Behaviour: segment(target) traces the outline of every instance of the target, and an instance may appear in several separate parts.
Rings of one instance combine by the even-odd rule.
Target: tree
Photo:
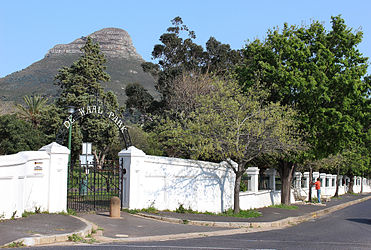
[[[38,95],[36,96],[31,96],[31,97],[26,95],[24,98],[25,106],[24,106],[20,104],[17,105],[18,111],[19,116],[24,119],[31,122],[34,127],[38,127],[41,118],[41,114],[43,110],[46,106],[48,99],[44,97]]]
[[[290,109],[275,103],[270,103],[266,105],[262,105],[265,99],[265,92],[259,89],[249,89],[249,93],[243,93],[237,82],[231,79],[225,80],[215,79],[210,82],[212,90],[206,94],[198,96],[194,111],[180,119],[167,118],[159,128],[158,137],[168,155],[176,156],[180,153],[184,154],[188,153],[190,158],[219,161],[228,159],[229,166],[236,175],[234,194],[234,212],[238,213],[240,209],[239,204],[239,193],[242,176],[251,161],[262,155],[294,152],[300,147],[300,138],[296,136],[296,125],[293,119],[294,112]],[[231,160],[237,163],[237,167],[232,164]],[[184,152],[179,152],[180,148]]]
[[[146,89],[141,85],[137,83],[131,83],[126,86],[125,91],[125,92],[128,97],[126,101],[126,108],[130,109],[133,108],[137,108],[140,112],[144,113],[148,113],[150,112],[154,102],[154,98],[149,94],[147,89]]]
[[[363,144],[362,139],[365,132],[364,128],[367,123],[365,117],[370,109],[369,95],[370,87],[370,82],[366,76],[367,70],[367,58],[362,56],[356,46],[362,41],[362,31],[355,32],[346,26],[341,16],[331,17],[332,23],[332,31],[326,31],[322,23],[315,21],[308,27],[300,27],[286,25],[281,29],[275,29],[268,31],[267,38],[262,42],[258,40],[248,43],[243,51],[245,59],[243,64],[237,70],[240,82],[245,90],[256,84],[263,85],[265,89],[269,90],[269,96],[268,100],[290,106],[299,112],[297,118],[301,123],[301,128],[305,133],[305,140],[310,147],[304,156],[313,159],[321,159],[331,154],[335,155],[345,149],[349,143],[356,142]],[[282,192],[283,199],[287,199],[288,193]]]
[[[162,95],[161,104],[156,106],[162,110],[169,110],[168,101],[173,94],[173,88],[174,80],[183,75],[189,73],[201,74],[208,73],[213,73],[219,75],[223,75],[233,68],[235,64],[241,60],[240,51],[232,50],[228,44],[222,44],[213,37],[210,37],[206,44],[206,51],[202,46],[195,43],[194,40],[196,37],[195,32],[191,30],[185,25],[180,17],[176,17],[171,21],[173,26],[169,27],[165,33],[160,36],[160,40],[161,44],[156,44],[152,52],[152,58],[159,61],[157,64],[147,62],[142,64],[143,70],[152,74],[157,79],[156,88]]]
[[[8,115],[0,116],[0,155],[14,154],[22,151],[37,150],[41,148],[46,142],[46,136],[40,131],[31,124],[25,121],[20,119],[14,114],[12,115]]]
[[[99,43],[94,43],[91,37],[87,37],[85,45],[81,49],[83,55],[69,67],[63,67],[55,77],[56,84],[61,87],[62,91],[57,101],[57,105],[61,107],[73,106],[77,107],[81,107],[87,104],[91,96],[98,96],[104,98],[104,92],[100,82],[106,82],[110,80],[110,76],[105,72],[106,66],[103,65],[106,63],[105,55],[100,51]]]
[[[105,105],[114,110],[119,108],[117,97],[111,92],[104,92],[101,82],[105,82],[109,81],[110,77],[105,71],[106,67],[105,65],[106,60],[103,53],[100,50],[99,44],[93,42],[92,38],[88,37],[85,44],[81,49],[83,55],[69,67],[63,67],[55,77],[56,84],[60,86],[62,91],[57,101],[57,106],[64,109],[68,106],[74,106],[78,108],[86,106],[97,98],[103,99]],[[104,121],[95,115],[89,115],[82,118],[79,124],[74,124],[73,137],[73,148],[75,152],[80,146],[83,140],[93,142],[94,155],[100,167],[103,163],[105,157],[109,150],[113,147],[113,143],[117,141],[118,136],[118,132],[113,123]],[[78,155],[74,153],[74,159]]]
[[[214,79],[208,74],[206,72],[205,74],[193,72],[186,72],[181,75],[177,76],[172,83],[173,87],[172,95],[169,96],[168,103],[170,109],[174,114],[174,118],[182,115],[187,115],[193,111],[194,111],[197,106],[197,98],[200,96],[209,94],[213,90],[212,83]]]

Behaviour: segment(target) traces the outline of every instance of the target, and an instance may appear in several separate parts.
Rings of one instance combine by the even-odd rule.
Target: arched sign
[[[97,101],[95,104],[89,104],[85,106],[76,109],[73,114],[69,115],[60,128],[56,140],[57,143],[62,144],[67,133],[70,127],[77,121],[88,115],[98,115],[110,120],[114,123],[119,130],[123,138],[126,149],[131,145],[131,140],[129,135],[128,130],[124,123],[123,119],[119,116],[119,112],[110,109],[103,103]]]

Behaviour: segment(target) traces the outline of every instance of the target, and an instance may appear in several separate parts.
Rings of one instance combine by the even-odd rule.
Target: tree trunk
[[[94,150],[93,152],[93,156],[94,155],[97,166],[98,169],[102,169],[104,164],[106,153],[106,149],[103,153],[101,152],[100,151],[98,155],[96,150]]]
[[[309,184],[308,201],[311,202],[312,202],[312,189],[313,171],[311,166],[310,169],[309,174],[309,178],[308,182]]]
[[[236,172],[236,176],[234,190],[234,213],[236,214],[240,212],[240,199],[239,201],[240,186],[242,178],[244,171],[240,171],[240,170]],[[240,167],[241,166],[237,167],[240,168]]]
[[[336,184],[336,191],[334,197],[338,197],[339,195],[339,184],[340,184],[339,182],[340,178],[339,180],[340,169],[341,168],[337,167],[337,171]]]
[[[282,185],[281,190],[281,204],[290,205],[291,187],[292,176],[294,169],[294,163],[283,160],[279,160],[279,170],[281,178]]]

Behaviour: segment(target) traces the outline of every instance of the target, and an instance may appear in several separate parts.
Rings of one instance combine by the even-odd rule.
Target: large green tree
[[[91,37],[87,37],[85,45],[80,49],[83,53],[82,56],[69,67],[63,67],[55,77],[56,84],[61,87],[62,91],[57,101],[58,106],[63,107],[71,106],[80,107],[86,105],[92,95],[104,98],[104,91],[101,82],[106,82],[110,80],[110,76],[105,72],[106,68],[105,64],[106,60],[104,55],[101,51],[98,43],[94,43]]]
[[[156,44],[152,52],[152,58],[158,62],[156,63],[147,62],[142,64],[143,70],[150,73],[156,78],[156,88],[162,96],[160,101],[161,105],[153,105],[158,108],[153,111],[170,109],[168,105],[169,98],[174,94],[173,83],[176,78],[184,74],[214,73],[220,75],[224,74],[234,67],[235,64],[241,60],[240,52],[232,49],[229,44],[223,44],[212,37],[206,42],[206,49],[193,41],[196,37],[195,32],[191,30],[185,25],[180,17],[176,17],[171,21],[173,25],[169,27],[165,33],[160,36],[160,44]],[[141,102],[138,102],[138,106],[140,107]]]
[[[36,128],[30,123],[18,118],[15,114],[0,116],[0,155],[14,154],[22,151],[37,150],[46,144],[47,139],[45,134]]]
[[[109,81],[110,77],[105,71],[106,67],[105,64],[106,60],[104,55],[101,51],[98,43],[93,42],[92,38],[88,37],[85,44],[81,49],[83,55],[69,67],[63,67],[55,77],[56,84],[60,86],[62,90],[57,102],[57,106],[61,108],[65,108],[69,106],[74,106],[78,108],[86,107],[97,98],[103,100],[111,110],[115,110],[119,108],[118,102],[114,93],[110,92],[104,92],[101,82],[105,82]],[[102,164],[109,150],[113,148],[118,136],[118,131],[113,123],[103,119],[97,115],[92,115],[82,117],[78,124],[74,124],[73,137],[73,145],[74,157],[77,157],[77,151],[80,149],[82,141],[88,141],[93,143],[94,154],[98,164]]]
[[[258,89],[250,88],[248,93],[244,93],[236,81],[231,79],[223,80],[215,79],[208,82],[212,90],[197,97],[194,110],[185,115],[180,119],[167,118],[163,123],[158,129],[158,137],[166,152],[171,156],[185,155],[191,158],[218,161],[226,160],[236,175],[234,193],[234,212],[239,213],[239,195],[242,176],[253,160],[265,154],[290,154],[296,151],[301,147],[300,138],[296,133],[297,125],[293,119],[294,113],[290,108],[284,107],[276,103],[263,104],[265,100],[265,91]],[[237,165],[232,164],[231,160],[235,161]]]
[[[310,145],[310,149],[305,156],[314,159],[320,159],[331,154],[335,155],[345,149],[350,142],[364,143],[365,134],[369,128],[364,129],[368,122],[366,116],[369,117],[370,104],[369,100],[370,82],[366,76],[367,70],[367,58],[362,55],[357,46],[362,40],[362,32],[353,30],[345,25],[344,20],[339,16],[331,17],[332,27],[328,32],[321,22],[315,21],[308,26],[297,27],[286,24],[280,29],[269,30],[264,41],[256,40],[246,44],[244,51],[244,64],[237,69],[240,82],[245,89],[256,84],[263,85],[270,93],[269,100],[290,106],[298,111],[297,119],[301,121],[302,128],[305,133],[305,141]],[[284,160],[280,168],[289,163],[293,167],[295,163]]]

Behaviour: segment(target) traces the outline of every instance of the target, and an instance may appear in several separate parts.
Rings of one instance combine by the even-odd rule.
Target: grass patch
[[[68,236],[68,241],[77,242],[92,244],[92,243],[96,243],[98,241],[94,238],[93,238],[91,234],[89,234],[84,238],[76,234],[72,234],[74,235]]]
[[[189,209],[185,209],[182,204],[174,211],[177,213],[193,213],[192,209],[188,208]]]
[[[122,209],[122,211],[132,214],[135,214],[143,212],[147,213],[158,214],[158,210],[154,207],[153,206],[143,209]]]
[[[293,210],[298,209],[298,206],[292,205],[280,204],[278,205],[272,205],[268,207],[270,207],[284,209]]]
[[[236,214],[233,213],[233,209],[229,209],[226,211],[222,213],[202,212],[195,211],[190,208],[186,209],[181,205],[173,212],[178,213],[183,213],[198,214],[202,214],[218,216],[224,216],[235,217],[248,218],[259,217],[263,215],[259,212],[255,210],[241,210],[240,213]],[[158,210],[152,206],[151,207],[144,209],[123,209],[121,210],[132,214],[136,214],[142,212],[144,212],[154,214],[159,214]],[[166,210],[163,211],[167,212],[171,212],[172,211]],[[185,225],[184,221],[183,222]]]
[[[16,248],[25,247],[25,243],[24,245],[23,241],[16,241],[18,242],[13,242],[5,246],[7,248]]]
[[[342,199],[342,197],[338,196],[335,196],[331,197],[331,199]]]
[[[67,209],[67,213],[70,215],[72,215],[76,216],[76,211],[72,209]]]
[[[244,218],[251,218],[260,217],[261,215],[261,213],[255,210],[249,209],[251,210],[240,210],[240,212],[236,214],[233,211],[233,209],[229,209],[226,211],[222,213],[203,212],[193,211],[191,208],[185,209],[181,204],[178,209],[176,209],[175,213],[184,213],[199,214],[203,214],[217,216],[237,217]]]
[[[360,194],[359,193],[349,192],[347,193],[354,196],[359,196]]]
[[[68,241],[79,242],[80,242],[84,239],[82,237],[76,234],[71,234],[73,235],[68,236]]]
[[[258,211],[252,209],[248,210],[240,210],[240,212],[236,214],[234,212],[233,214],[233,209],[229,209],[223,213],[216,214],[216,215],[221,216],[237,217],[244,218],[253,218],[262,216],[262,214]]]
[[[31,215],[35,214],[35,212],[28,211],[24,211],[22,214],[22,217],[26,218],[27,217]]]

